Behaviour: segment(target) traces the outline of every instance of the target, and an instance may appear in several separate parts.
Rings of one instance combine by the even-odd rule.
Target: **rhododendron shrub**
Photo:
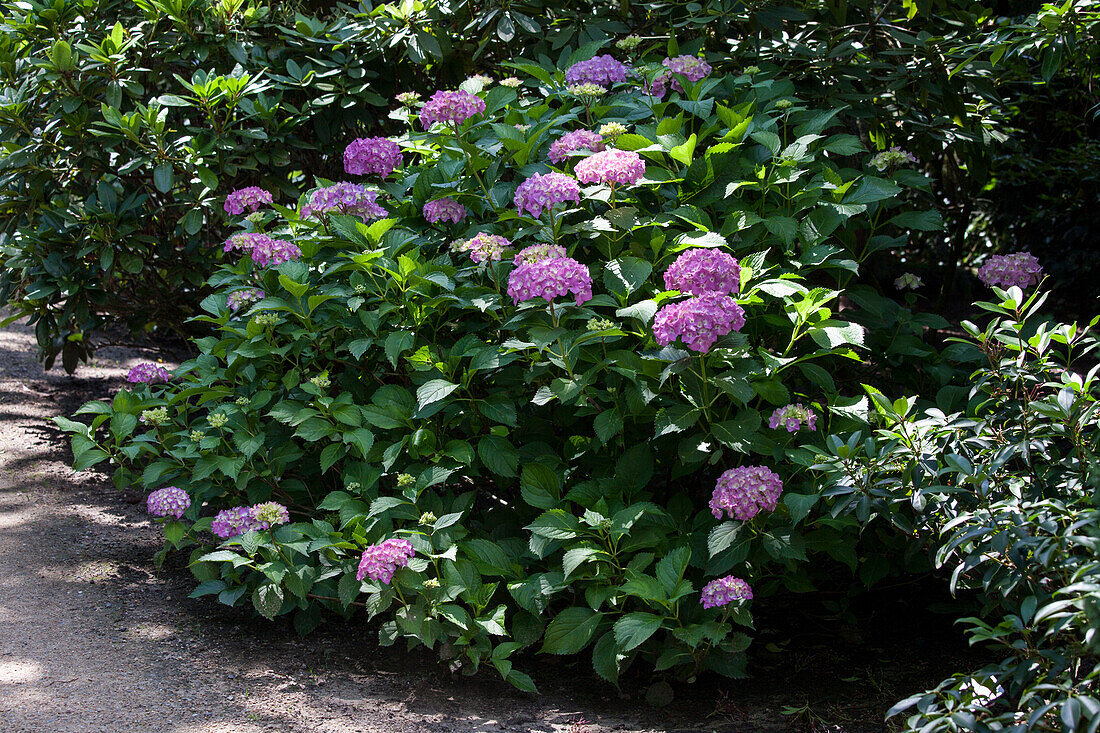
[[[471,672],[488,663],[521,689],[533,686],[511,658],[520,648],[552,654],[589,653],[597,673],[613,682],[635,663],[692,677],[704,670],[741,676],[753,606],[784,589],[808,590],[848,559],[857,538],[848,526],[812,514],[802,445],[857,410],[858,375],[876,359],[837,302],[870,252],[905,240],[894,219],[901,189],[917,180],[911,170],[894,181],[880,177],[854,137],[830,134],[828,112],[792,108],[777,114],[772,100],[794,95],[786,80],[721,76],[681,60],[627,64],[610,49],[567,73],[517,63],[522,85],[477,83],[392,105],[401,134],[350,141],[349,153],[331,152],[358,181],[314,181],[298,198],[240,219],[236,241],[287,242],[298,254],[282,261],[241,250],[210,279],[203,319],[214,332],[196,343],[202,354],[175,370],[170,381],[128,387],[111,403],[90,403],[91,426],[68,422],[81,468],[112,457],[118,483],[184,489],[191,502],[157,503],[173,547],[189,548],[200,595],[254,606],[267,617],[288,614],[306,632],[328,614],[379,616],[384,644],[404,638],[459,655],[450,662]],[[602,84],[594,105],[567,91],[569,83]],[[655,74],[671,72],[663,100],[646,92]]]

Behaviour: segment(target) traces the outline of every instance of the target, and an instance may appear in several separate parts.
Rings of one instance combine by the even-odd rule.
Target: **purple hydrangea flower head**
[[[988,258],[978,272],[979,279],[987,285],[1005,288],[1016,286],[1023,288],[1027,288],[1037,282],[1042,273],[1042,269],[1037,259],[1030,252],[1020,252],[1006,255],[994,255]]]
[[[577,163],[575,170],[578,179],[585,183],[595,183],[633,185],[645,175],[645,163],[636,152],[617,149],[607,149],[587,157]]]
[[[249,506],[240,506],[220,511],[211,523],[211,532],[219,537],[226,539],[243,534],[248,531],[258,529],[253,508]]]
[[[252,186],[236,190],[227,196],[224,205],[225,211],[232,215],[241,215],[246,210],[254,212],[266,205],[272,204],[273,200],[271,193],[261,188]]]
[[[535,174],[520,184],[514,197],[514,204],[521,215],[525,212],[538,219],[543,211],[550,211],[556,204],[568,202],[579,203],[580,197],[580,189],[576,180],[569,176],[555,172],[543,174]]]
[[[501,260],[505,251],[511,247],[511,242],[504,237],[485,233],[479,233],[468,240],[456,242],[453,248],[457,251],[467,252],[471,260],[476,263],[480,263],[491,260]]]
[[[433,223],[440,221],[450,221],[456,223],[461,222],[467,216],[467,209],[461,204],[451,198],[444,198],[426,203],[423,208],[423,215],[426,220]]]
[[[705,586],[701,594],[701,605],[706,609],[726,606],[734,601],[749,600],[753,599],[753,591],[747,582],[731,575],[712,581]]]
[[[164,368],[158,365],[151,363],[141,363],[131,368],[126,377],[126,381],[130,383],[142,383],[151,384],[168,382],[170,378],[169,372]]]
[[[397,168],[401,166],[403,162],[399,145],[395,142],[384,137],[358,138],[351,142],[344,151],[344,168],[347,173],[353,175],[377,175],[384,179]]]
[[[300,214],[302,219],[321,214],[333,213],[356,216],[364,221],[386,217],[386,211],[377,202],[378,193],[362,185],[349,182],[340,182],[328,187],[321,188],[313,191],[307,204],[302,207]]]
[[[709,504],[714,518],[721,519],[724,513],[741,521],[748,521],[764,510],[773,511],[777,504],[783,485],[778,475],[765,466],[744,466],[725,471],[719,478]]]
[[[258,267],[264,268],[297,259],[301,256],[301,250],[295,245],[285,240],[277,240],[261,233],[239,233],[229,237],[225,242],[224,251],[228,252],[237,249],[247,252]]]
[[[263,299],[266,295],[264,291],[256,288],[245,288],[247,289],[237,290],[229,294],[227,300],[227,305],[230,311],[236,311],[248,305],[253,302]]]
[[[594,57],[577,63],[569,67],[564,74],[567,85],[574,85],[590,83],[603,87],[607,87],[614,83],[624,82],[631,73],[630,67],[605,54]]]
[[[182,489],[170,486],[156,490],[147,497],[147,511],[154,516],[181,518],[191,504],[191,500],[187,492]]]
[[[366,577],[380,581],[384,584],[389,584],[398,568],[407,566],[409,561],[415,553],[414,549],[408,540],[392,538],[367,548],[362,554],[356,575],[356,580],[362,580]]]
[[[662,345],[668,345],[680,338],[687,347],[697,352],[706,353],[720,337],[741,329],[745,322],[743,309],[729,296],[719,293],[706,293],[689,299],[663,306],[655,315],[653,329],[657,342]]]
[[[257,530],[264,529],[268,529],[275,526],[287,523],[289,520],[289,513],[287,507],[276,502],[269,501],[255,505],[251,508],[254,519],[252,528]]]
[[[666,289],[694,295],[700,295],[710,292],[725,294],[739,293],[740,284],[740,266],[735,258],[721,250],[708,248],[695,248],[683,252],[665,273],[664,278]]]
[[[578,306],[592,298],[592,280],[588,268],[572,258],[561,257],[543,259],[532,263],[520,264],[509,276],[508,293],[517,304],[535,298],[543,298],[549,303],[555,299],[572,293]]]
[[[702,79],[711,73],[712,67],[704,60],[698,57],[689,55],[682,55],[672,58],[665,58],[661,64],[670,70],[662,76],[671,79],[671,85],[674,90],[681,93],[684,91],[679,80],[675,75],[682,75],[693,83]]]
[[[801,403],[794,403],[775,409],[769,421],[769,426],[772,430],[783,426],[789,433],[794,433],[801,429],[803,422],[809,430],[816,430],[817,416],[815,412]]]
[[[560,164],[566,161],[569,153],[579,150],[587,150],[591,152],[597,152],[604,149],[603,136],[587,130],[576,130],[565,134],[551,145],[548,157],[554,164]]]
[[[420,120],[424,129],[429,129],[433,123],[448,123],[459,125],[474,116],[484,112],[486,108],[484,100],[468,92],[460,91],[436,91],[429,100],[425,103],[420,112]]]
[[[528,264],[538,262],[546,259],[563,258],[567,257],[567,252],[565,248],[559,245],[553,244],[535,244],[527,247],[519,251],[515,256],[514,261],[516,265]]]

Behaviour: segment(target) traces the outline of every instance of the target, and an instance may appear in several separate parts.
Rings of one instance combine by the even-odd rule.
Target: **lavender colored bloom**
[[[191,504],[191,500],[187,492],[179,488],[170,486],[152,492],[147,499],[147,511],[154,516],[181,518]]]
[[[543,259],[536,262],[519,265],[509,276],[508,293],[517,304],[535,298],[543,298],[549,303],[555,299],[572,293],[578,306],[592,298],[592,280],[588,268],[572,258],[562,257]]]
[[[636,152],[617,149],[610,149],[595,153],[577,163],[575,170],[578,179],[585,183],[595,183],[633,185],[645,175],[645,163]]]
[[[1042,269],[1037,259],[1030,252],[1020,252],[1006,255],[994,255],[988,258],[978,272],[979,279],[987,285],[1005,288],[1016,286],[1023,288],[1027,288],[1036,283],[1042,274]]]
[[[604,149],[602,136],[587,130],[577,130],[565,134],[551,145],[548,157],[554,164],[561,164],[567,160],[571,152],[587,149],[591,152],[597,152]]]
[[[518,252],[514,259],[516,265],[530,264],[547,259],[563,258],[567,257],[567,252],[565,248],[559,245],[551,244],[535,244],[527,247]]]
[[[284,524],[289,521],[289,513],[287,507],[276,502],[269,501],[255,505],[251,508],[254,519],[252,528],[258,530],[271,528],[273,526]]]
[[[262,208],[265,204],[270,205],[273,201],[271,193],[261,188],[252,186],[236,190],[227,196],[224,205],[224,210],[231,215],[241,215],[246,209],[253,212]]]
[[[607,87],[614,83],[624,82],[631,73],[630,67],[605,54],[601,55],[576,63],[564,72],[567,85],[574,85],[590,83],[603,87]]]
[[[315,190],[310,196],[309,203],[303,206],[300,213],[302,219],[315,215],[333,213],[356,216],[364,221],[386,217],[386,211],[377,202],[378,193],[362,185],[349,182],[340,182],[330,186]]]
[[[670,83],[673,90],[680,93],[685,92],[677,75],[681,75],[694,83],[704,78],[711,73],[712,67],[705,61],[695,56],[687,55],[683,55],[672,58],[665,58],[661,63],[669,70],[656,77],[649,91],[653,96],[664,97],[666,86]]]
[[[230,311],[236,311],[248,305],[253,302],[263,299],[266,295],[264,291],[256,288],[248,288],[229,293],[227,300],[227,306]]]
[[[211,524],[211,532],[219,537],[226,539],[243,534],[248,531],[258,529],[253,508],[249,506],[240,506],[229,509],[223,510],[217,514]]]
[[[734,601],[749,600],[753,599],[753,591],[747,582],[731,575],[712,581],[705,586],[701,594],[701,605],[706,609],[726,606]]]
[[[522,182],[517,189],[513,202],[521,215],[525,212],[538,219],[543,211],[549,211],[557,204],[567,202],[580,203],[580,189],[576,180],[567,175],[555,172],[536,174]]]
[[[490,260],[501,260],[505,251],[511,247],[511,242],[502,236],[483,233],[479,233],[468,240],[456,242],[453,247],[456,251],[467,252],[471,260],[476,263],[480,263]]]
[[[700,295],[710,292],[725,294],[738,293],[740,286],[740,266],[735,258],[721,250],[706,248],[695,248],[683,252],[665,273],[664,278],[666,289],[694,295]]]
[[[361,581],[366,577],[380,581],[384,584],[389,584],[398,568],[407,566],[409,561],[415,553],[414,549],[408,540],[391,538],[367,548],[362,554],[356,575],[356,579]]]
[[[152,363],[141,363],[131,368],[126,377],[126,381],[130,383],[141,383],[152,384],[166,382],[170,380],[170,373],[164,368]]]
[[[793,433],[799,431],[804,422],[808,430],[816,430],[817,416],[812,409],[806,407],[801,403],[792,403],[775,410],[769,421],[769,428],[776,429],[783,425],[788,432]]]
[[[436,91],[429,100],[425,103],[420,112],[420,120],[424,129],[429,129],[433,123],[450,123],[458,126],[475,115],[485,112],[485,101],[470,92],[461,91]]]
[[[296,259],[301,256],[301,251],[297,246],[285,240],[277,240],[260,233],[240,233],[231,236],[225,241],[224,251],[228,252],[237,249],[247,252],[257,266],[263,268]]]
[[[880,171],[908,163],[919,163],[918,159],[910,153],[901,149],[899,146],[893,146],[889,150],[880,152],[871,158],[871,165]]]
[[[368,175],[377,174],[383,179],[403,164],[399,145],[395,142],[384,137],[358,138],[351,142],[344,151],[344,167],[346,172],[352,175]]]
[[[741,521],[748,521],[764,510],[774,511],[783,487],[780,477],[765,466],[743,466],[725,471],[719,478],[709,504],[714,518],[721,519],[724,513]]]
[[[672,344],[678,337],[692,350],[702,353],[708,352],[719,337],[741,329],[745,322],[743,309],[729,296],[718,293],[706,293],[695,297],[663,306],[655,315],[653,328],[656,341],[662,345]]]
[[[423,214],[425,219],[430,222],[434,223],[438,221],[450,221],[455,223],[459,223],[466,217],[467,213],[466,207],[451,198],[444,198],[426,203],[423,208]]]

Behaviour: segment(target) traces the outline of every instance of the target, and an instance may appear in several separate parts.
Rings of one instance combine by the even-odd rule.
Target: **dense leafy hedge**
[[[82,408],[92,425],[58,420],[70,432],[79,469],[110,459],[118,485],[181,486],[189,506],[164,526],[171,546],[190,549],[200,594],[234,605],[251,601],[266,617],[292,613],[299,630],[309,631],[329,612],[383,615],[382,640],[424,643],[471,671],[490,661],[511,684],[532,686],[509,658],[524,646],[560,654],[590,649],[595,670],[612,682],[635,660],[691,678],[702,669],[742,675],[751,617],[745,602],[700,605],[703,586],[731,573],[749,581],[756,596],[807,590],[840,567],[871,584],[891,569],[891,559],[860,565],[858,521],[810,514],[818,498],[804,472],[814,455],[799,446],[814,427],[850,425],[861,409],[856,381],[893,359],[915,378],[940,379],[912,314],[855,282],[862,259],[903,242],[907,228],[935,226],[935,218],[900,206],[904,190],[925,191],[929,182],[896,157],[884,166],[851,135],[831,132],[838,111],[808,108],[788,82],[759,71],[717,76],[691,57],[641,64],[609,89],[577,86],[579,61],[615,77],[618,61],[585,59],[593,50],[569,58],[570,74],[518,62],[519,80],[472,79],[459,91],[396,114],[410,125],[397,139],[405,165],[392,175],[396,145],[378,139],[357,144],[344,160],[381,184],[340,183],[251,214],[230,246],[253,252],[213,274],[202,320],[216,329],[168,383],[136,387]],[[260,526],[219,543],[208,534],[215,511],[270,501],[289,506],[292,524]],[[696,256],[714,265],[694,273],[726,292],[690,298],[669,286]],[[733,498],[762,510],[753,517],[715,489],[755,465],[773,470],[784,484],[778,505],[768,472],[754,472]],[[513,262],[516,249],[563,246],[571,259],[546,259],[536,273]],[[393,558],[393,580],[355,572],[363,552]],[[862,326],[839,312],[843,293],[853,295],[845,313],[889,323],[868,351]],[[669,338],[670,327],[713,333],[714,345]],[[531,300],[529,290],[556,284],[573,291]],[[702,307],[698,318],[669,319],[684,303]],[[794,403],[802,422],[775,419],[772,413]],[[658,74],[668,93],[662,100],[644,91]],[[423,130],[425,118],[454,120]]]

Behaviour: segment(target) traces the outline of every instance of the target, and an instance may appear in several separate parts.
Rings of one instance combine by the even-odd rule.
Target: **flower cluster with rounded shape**
[[[400,147],[397,143],[384,137],[358,138],[351,142],[345,150],[343,156],[344,168],[347,173],[353,175],[377,175],[383,179],[391,174],[394,170],[402,165],[402,157]]]
[[[461,90],[457,91],[436,91],[421,109],[419,119],[424,129],[428,129],[436,123],[459,125],[476,115],[484,112],[486,108],[484,100],[477,96],[468,92]]]
[[[466,252],[474,263],[480,263],[491,260],[501,261],[504,253],[511,247],[511,242],[503,236],[484,233],[479,233],[470,239],[456,242],[453,246],[454,251]]]
[[[226,539],[243,534],[249,531],[258,531],[268,529],[274,526],[283,524],[289,521],[289,513],[286,507],[276,502],[266,502],[251,506],[240,506],[223,510],[217,514],[211,524],[211,532],[217,536]]]
[[[256,301],[263,299],[266,295],[264,291],[256,288],[248,288],[230,292],[227,298],[227,306],[230,311],[236,311]]]
[[[151,514],[158,517],[172,517],[179,520],[191,505],[191,499],[187,492],[177,487],[171,486],[156,490],[147,497],[147,511]]]
[[[684,251],[668,269],[663,277],[666,289],[673,290],[692,295],[700,295],[711,292],[726,294],[737,294],[740,289],[740,267],[738,261],[730,255],[718,249],[708,248],[695,248]]]
[[[440,221],[450,221],[454,223],[458,223],[465,219],[467,212],[466,207],[451,198],[444,198],[431,201],[426,203],[423,208],[423,214],[425,219],[432,223]]]
[[[1027,288],[1036,283],[1042,275],[1042,268],[1037,259],[1030,252],[1020,252],[1006,255],[994,255],[988,258],[978,272],[979,279],[987,285],[1005,288],[1016,286],[1023,288]]]
[[[565,73],[566,85],[594,84],[604,88],[616,83],[624,82],[632,72],[630,67],[618,61],[609,55],[603,54],[577,63],[569,67]]]
[[[168,382],[170,378],[170,374],[165,368],[153,363],[141,363],[131,368],[128,372],[125,380],[130,383],[140,383],[151,384]]]
[[[416,552],[408,540],[392,538],[366,548],[362,554],[355,578],[360,581],[367,577],[388,585],[399,567],[405,567]]]
[[[578,180],[584,183],[601,183],[609,185],[635,185],[645,174],[645,163],[636,152],[618,149],[607,149],[587,157],[577,163],[575,171]]]
[[[731,575],[710,582],[702,589],[700,602],[704,609],[723,607],[737,601],[751,600],[754,592],[746,581]]]
[[[228,214],[235,215],[243,214],[246,210],[254,212],[265,206],[273,203],[272,194],[262,188],[254,186],[236,190],[227,196],[224,205],[224,209]]]
[[[706,293],[688,299],[663,306],[654,317],[653,331],[657,342],[662,345],[668,345],[679,339],[691,350],[701,353],[708,352],[718,338],[741,329],[745,322],[743,309],[729,296],[719,293]]]
[[[350,182],[340,182],[331,186],[320,188],[312,192],[308,203],[302,207],[300,215],[303,219],[318,215],[333,213],[356,216],[364,221],[386,217],[386,211],[377,202],[378,193],[363,185]]]
[[[777,504],[783,485],[779,476],[768,468],[763,466],[743,466],[725,471],[718,480],[709,505],[714,518],[721,519],[724,513],[741,521],[748,521],[763,511],[773,511]]]
[[[289,522],[289,512],[286,506],[278,503],[269,501],[258,504],[252,507],[252,510],[255,521],[254,529],[266,529]]]
[[[679,93],[685,92],[677,75],[683,76],[693,83],[698,81],[709,75],[713,69],[706,61],[698,57],[689,55],[681,55],[673,58],[666,57],[661,64],[669,70],[654,79],[650,92],[653,96],[663,97],[666,91],[666,85],[671,84],[672,89]]]
[[[514,197],[514,204],[520,213],[528,213],[535,218],[539,218],[543,211],[550,211],[555,205],[568,202],[580,203],[580,188],[576,180],[562,173],[551,172],[544,174],[535,174],[520,184]]]
[[[899,146],[895,146],[888,150],[880,152],[871,158],[871,166],[880,171],[884,171],[889,168],[892,168],[909,163],[919,163],[918,159],[910,153],[902,150]]]
[[[587,150],[591,152],[601,151],[605,148],[602,136],[587,130],[578,130],[567,133],[551,144],[548,157],[554,163],[559,165],[567,160],[570,153],[580,150]]]
[[[517,304],[530,299],[541,298],[550,303],[556,298],[572,294],[578,306],[592,298],[592,280],[588,268],[572,258],[564,257],[555,257],[519,265],[509,276],[508,293]]]
[[[528,246],[518,252],[514,258],[514,263],[518,265],[534,263],[547,259],[560,258],[564,258],[568,256],[566,249],[560,245],[540,243]]]
[[[225,242],[224,251],[228,252],[238,249],[248,253],[258,267],[264,268],[297,259],[301,256],[301,250],[290,241],[274,239],[265,234],[252,232],[233,234]]]
[[[783,426],[790,434],[799,431],[804,423],[808,430],[816,430],[817,422],[817,416],[815,412],[801,403],[794,403],[775,409],[769,420],[769,427],[773,430]]]

